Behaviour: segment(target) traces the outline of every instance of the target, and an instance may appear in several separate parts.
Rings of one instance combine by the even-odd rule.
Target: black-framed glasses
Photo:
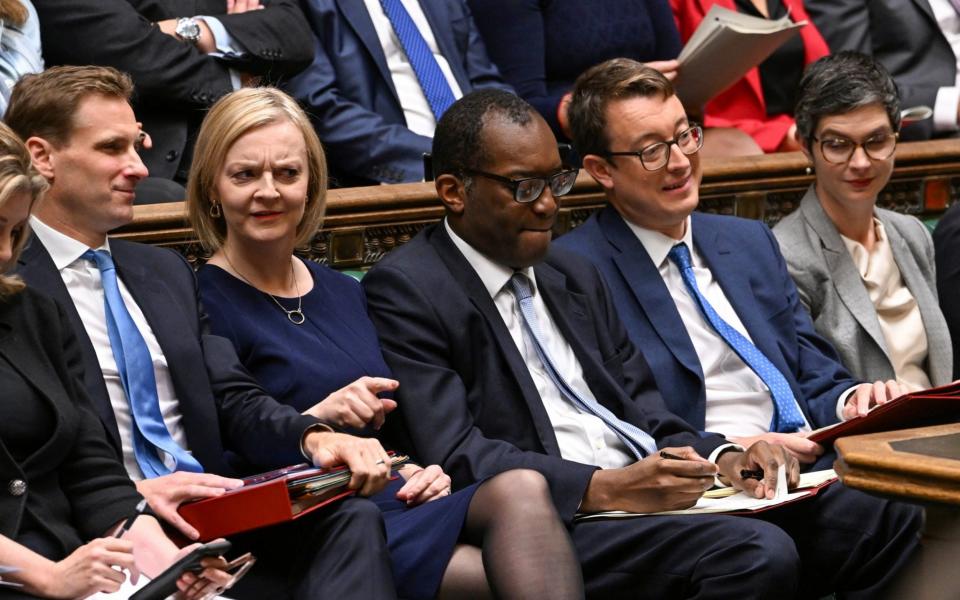
[[[701,126],[694,124],[687,129],[677,134],[674,139],[651,144],[638,151],[606,151],[606,157],[619,156],[635,156],[639,158],[643,167],[650,171],[656,171],[665,167],[669,162],[672,145],[676,145],[684,155],[691,155],[697,153],[703,146],[703,131]]]
[[[554,197],[566,195],[571,191],[576,181],[579,171],[578,167],[564,170],[552,175],[546,176],[515,179],[475,169],[465,169],[464,174],[481,176],[502,183],[511,189],[515,201],[522,204],[532,203],[540,197],[548,184]]]
[[[835,164],[844,164],[849,161],[858,147],[863,149],[868,158],[875,160],[884,160],[890,157],[894,153],[898,140],[898,133],[881,133],[870,137],[860,143],[841,136],[834,136],[821,139],[814,136],[813,140],[819,142],[821,154],[827,162]]]

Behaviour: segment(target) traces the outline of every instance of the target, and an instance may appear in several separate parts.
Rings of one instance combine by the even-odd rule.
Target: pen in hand
[[[135,512],[126,519],[114,535],[115,538],[121,538],[124,534],[128,532],[133,525],[136,519],[149,511],[149,506],[146,499],[142,499],[136,506]]]

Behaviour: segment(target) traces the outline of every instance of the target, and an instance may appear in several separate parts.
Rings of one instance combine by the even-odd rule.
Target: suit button
[[[12,496],[17,497],[22,496],[26,492],[27,488],[27,484],[24,480],[17,479],[11,480],[8,484],[8,491]]]
[[[165,158],[168,162],[172,162],[177,159],[179,155],[178,151],[174,150],[170,150],[166,155]]]

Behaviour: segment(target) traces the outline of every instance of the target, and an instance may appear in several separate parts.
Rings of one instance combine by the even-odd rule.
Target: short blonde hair
[[[203,122],[197,138],[187,185],[187,206],[189,218],[202,245],[210,252],[222,247],[227,233],[224,219],[211,217],[210,212],[211,200],[215,195],[216,180],[223,167],[228,152],[238,139],[252,130],[282,121],[288,121],[297,127],[303,135],[307,152],[308,184],[305,212],[297,228],[296,247],[303,246],[311,240],[323,221],[327,183],[327,170],[325,157],[319,140],[308,117],[292,98],[276,88],[243,88],[224,96],[210,109]]]
[[[30,154],[21,140],[7,125],[0,123],[0,207],[4,206],[15,194],[28,193],[31,198],[31,208],[48,188],[47,180],[37,172],[32,164]],[[24,289],[24,284],[17,276],[0,273],[0,298],[8,297]],[[0,266],[5,270],[15,264],[26,241],[30,234],[28,226],[24,227],[13,242],[13,251],[9,264]]]

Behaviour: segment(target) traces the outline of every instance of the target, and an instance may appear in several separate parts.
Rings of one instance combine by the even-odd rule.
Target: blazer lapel
[[[658,336],[678,361],[699,380],[702,390],[704,377],[698,357],[674,302],[659,272],[641,243],[616,211],[609,206],[604,208],[598,216],[599,224],[614,252],[613,260],[624,281],[631,291]]]
[[[802,200],[800,208],[801,214],[820,239],[826,264],[831,276],[831,283],[847,309],[884,353],[889,355],[885,342],[873,304],[865,287],[862,278],[855,265],[835,226],[824,211],[816,195],[815,189],[812,185]]]
[[[561,455],[553,428],[536,386],[522,357],[503,319],[488,292],[476,272],[446,233],[445,227],[442,220],[432,231],[429,240],[452,276],[469,297],[473,305],[483,316],[514,377],[520,388],[539,438],[546,453],[555,456]]]
[[[205,387],[201,390],[185,390],[178,386],[177,372],[189,373],[189,366],[177,364],[179,354],[176,349],[182,346],[179,338],[191,330],[188,324],[182,321],[184,317],[175,301],[175,297],[168,289],[161,279],[150,276],[146,266],[129,259],[122,242],[114,242],[110,246],[118,274],[143,314],[166,359],[171,378],[176,388],[178,407],[183,417],[182,422],[186,435],[189,448],[202,464],[213,464],[208,457],[214,456],[220,443],[219,435],[211,435],[207,428],[218,423],[215,404],[209,402],[193,401],[187,394],[192,392],[202,396],[210,391]],[[197,385],[197,382],[186,382],[187,386]]]
[[[18,270],[30,286],[54,298],[67,314],[78,341],[82,357],[84,383],[94,409],[104,425],[115,448],[119,452],[121,448],[120,434],[106,387],[97,355],[74,303],[51,257],[40,241],[35,237],[31,237],[18,262]]]
[[[49,405],[56,416],[56,428],[60,429],[64,424],[64,416],[57,405],[61,402],[65,405],[74,400],[65,397],[63,388],[53,385],[54,380],[52,369],[43,368],[47,361],[45,357],[37,355],[37,349],[30,344],[25,344],[15,331],[17,324],[8,320],[13,316],[13,311],[5,310],[0,317],[0,353],[8,362],[39,394]],[[28,471],[31,463],[36,462],[44,465],[44,458],[57,436],[52,434],[45,443],[25,460],[22,466],[24,472]]]
[[[384,53],[372,21],[365,4],[362,0],[335,0],[340,11],[368,52],[376,65],[381,77],[399,104],[399,97],[393,82]]]
[[[935,26],[939,29],[939,25],[937,23],[935,15],[932,8],[927,0],[911,0],[923,14],[927,16]]]
[[[445,57],[451,70],[461,89],[466,93],[472,88],[469,78],[463,69],[462,63],[454,58],[460,55],[448,25],[451,19],[446,3],[438,2],[421,2],[420,6],[432,31],[441,55]]]
[[[921,270],[906,241],[895,226],[881,214],[877,214],[887,234],[896,263],[906,286],[917,302],[927,336],[929,369],[931,381],[934,386],[943,385],[952,380],[952,362],[944,358],[952,355],[952,348],[945,319],[939,307],[939,302],[921,274]]]

